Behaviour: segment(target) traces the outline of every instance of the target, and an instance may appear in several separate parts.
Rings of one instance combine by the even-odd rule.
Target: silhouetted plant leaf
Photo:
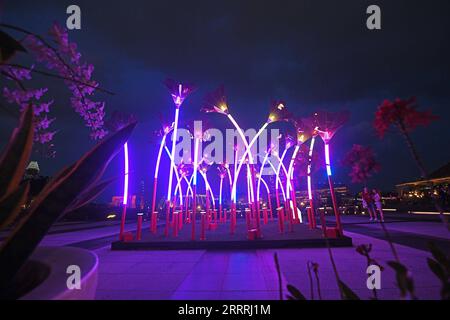
[[[449,259],[445,254],[445,253],[440,250],[436,245],[434,242],[429,242],[428,245],[429,249],[432,254],[434,258],[438,263],[444,267],[448,274],[449,272],[450,274],[450,266]]]
[[[116,180],[116,178],[112,178],[99,183],[90,188],[86,191],[81,194],[75,202],[66,209],[64,213],[65,214],[72,212],[86,205],[92,201],[100,195],[112,182]]]
[[[430,269],[442,282],[445,282],[447,279],[447,277],[444,270],[440,264],[436,261],[430,258],[427,258],[427,262]]]
[[[25,48],[16,40],[8,34],[0,30],[0,62],[4,62],[8,60],[18,51],[26,52]]]
[[[360,300],[359,296],[355,293],[341,280],[339,280],[339,285],[344,296],[344,300]]]
[[[103,140],[73,165],[63,170],[64,176],[58,175],[58,178],[51,185],[51,187],[45,188],[45,193],[39,195],[34,201],[30,209],[29,213],[13,231],[0,249],[0,286],[8,286],[8,284],[31,254],[45,235],[53,223],[62,215],[65,210],[78,196],[82,191],[87,189],[95,183],[98,176],[104,171],[111,160],[123,146],[137,123],[131,123]]]
[[[288,284],[287,287],[288,292],[292,295],[287,295],[287,297],[289,300],[293,300],[288,297],[292,297],[294,301],[295,300],[307,300],[305,296],[295,287],[292,285]]]
[[[28,106],[21,115],[19,125],[13,132],[9,141],[0,159],[0,197],[10,193],[18,187],[22,178],[32,150],[33,138],[33,110],[31,106]]]
[[[0,230],[6,227],[14,221],[20,212],[22,206],[26,201],[29,190],[29,184],[28,182],[21,185],[14,191],[0,199]]]
[[[388,265],[394,269],[396,273],[396,275],[397,285],[401,292],[402,297],[404,297],[409,293],[413,299],[414,297],[415,299],[414,288],[414,283],[411,275],[407,268],[402,264],[400,262],[394,261],[387,261]]]
[[[283,290],[281,272],[278,257],[277,253],[274,253],[274,260],[277,273],[279,285],[279,299],[282,300],[283,300]]]

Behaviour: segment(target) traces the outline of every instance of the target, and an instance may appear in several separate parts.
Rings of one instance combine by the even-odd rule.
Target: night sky
[[[450,6],[449,0],[417,1],[331,1],[161,1],[54,1],[2,0],[0,7],[1,22],[13,24],[44,34],[55,20],[65,25],[67,5],[78,4],[82,11],[82,29],[71,31],[69,35],[78,45],[84,59],[96,66],[93,78],[104,87],[116,93],[113,97],[97,92],[96,99],[106,101],[107,114],[115,110],[133,113],[140,122],[130,141],[134,170],[133,187],[135,191],[142,178],[147,185],[151,182],[158,140],[153,134],[160,126],[158,115],[159,111],[169,120],[173,115],[172,101],[162,82],[167,77],[195,83],[199,89],[187,99],[182,108],[182,117],[192,119],[208,119],[218,128],[232,128],[223,116],[202,114],[199,110],[205,94],[221,84],[225,86],[232,113],[244,128],[257,128],[265,121],[270,99],[283,99],[291,111],[300,116],[307,116],[317,109],[351,111],[350,121],[337,134],[333,143],[336,181],[347,183],[354,191],[361,185],[350,185],[348,169],[339,165],[340,160],[354,143],[373,146],[383,170],[369,181],[369,185],[388,191],[397,183],[417,178],[419,173],[398,133],[390,132],[383,141],[376,137],[372,125],[375,110],[383,99],[416,96],[422,109],[430,109],[441,118],[427,128],[420,128],[412,135],[428,169],[432,171],[450,161],[449,117],[450,113]],[[49,87],[48,97],[54,97],[53,115],[57,117],[53,127],[59,131],[55,138],[57,155],[55,159],[38,159],[43,175],[51,175],[68,163],[74,161],[93,145],[81,119],[70,107],[68,90],[59,82],[35,75],[35,84]],[[366,28],[366,7],[371,4],[380,5],[382,12],[382,30],[370,31]],[[4,146],[10,131],[16,124],[15,119],[0,111],[0,147]],[[110,166],[107,175],[114,175],[121,171],[122,159],[119,155]],[[120,193],[121,186],[119,182],[102,197],[108,200],[113,193]],[[325,177],[324,170],[319,177]]]

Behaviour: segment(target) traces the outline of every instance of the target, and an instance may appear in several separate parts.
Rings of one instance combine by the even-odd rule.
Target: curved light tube
[[[268,159],[269,154],[270,149],[268,152],[267,150],[261,166],[258,179],[257,187],[257,191],[256,193],[257,197],[257,201],[259,201],[260,197],[260,188],[262,177],[262,172],[264,169],[266,163]]]
[[[174,196],[175,196],[179,193],[177,192],[178,186],[180,186],[180,196],[179,194],[180,200],[180,205],[182,205],[182,194],[181,183],[181,179],[178,173],[178,171],[175,165],[174,161],[172,161],[172,158],[169,150],[166,145],[165,148],[164,148],[170,160],[172,169],[175,173],[175,174],[177,181],[177,185],[175,188],[174,192]]]
[[[312,157],[315,141],[316,136],[313,136],[311,140],[309,152],[308,157],[309,157],[307,171],[307,180],[308,196],[309,200],[312,200],[313,199],[312,190],[311,171],[311,167]]]
[[[293,154],[292,154],[288,169],[288,172],[287,181],[291,181],[292,178],[293,180],[294,163],[300,148],[300,145],[297,144],[295,147]],[[288,194],[290,190],[288,190],[292,187],[291,182],[287,183],[286,182],[286,187]]]
[[[245,152],[244,153],[239,162],[239,166],[238,166],[236,174],[234,178],[233,185],[233,196],[235,202],[236,200],[236,189],[237,179],[245,159],[248,154],[250,162],[250,163],[254,164],[253,158],[251,154],[251,149],[253,145],[262,133],[265,130],[269,123],[266,122],[260,129],[256,135],[253,138],[246,148]]]
[[[222,202],[222,195],[223,183],[223,179],[225,179],[221,177],[220,179],[219,194],[219,203],[221,206]]]
[[[231,198],[232,202],[236,203],[236,188],[237,178],[239,175],[239,173],[243,163],[243,160],[247,154],[247,150],[249,150],[253,144],[256,139],[253,139],[251,143],[249,145],[241,128],[234,119],[231,114],[226,115],[235,127],[243,142],[246,150],[244,153],[243,157],[241,158],[239,163],[239,167],[236,167],[237,165],[237,161],[235,160],[235,169],[234,180],[232,185]],[[254,163],[253,156],[250,151],[249,158],[251,164],[253,164]],[[259,133],[253,138],[257,138],[261,133]],[[235,159],[238,159],[237,158],[237,150],[235,154]],[[253,186],[251,183],[251,189],[249,190],[253,191]],[[260,130],[261,132],[264,130]]]
[[[206,192],[210,191],[209,192],[212,200],[213,208],[215,205],[215,201],[213,192],[211,187],[207,179],[207,177],[205,173],[200,170],[201,171],[199,171],[203,178],[205,183],[206,188]]]
[[[179,115],[179,108],[177,107],[175,111],[175,116],[173,133],[172,140],[171,158],[171,162],[172,164],[170,169],[168,186],[167,199],[170,203],[172,191],[172,186],[173,174],[175,163],[174,164],[175,150],[177,138],[178,123]]]
[[[124,145],[124,181],[123,200],[123,205],[127,206],[128,199],[129,179],[129,157],[128,148],[128,144],[127,141]]]
[[[284,201],[286,201],[286,197],[283,185],[281,182],[281,180],[278,174],[276,174],[276,178],[276,182],[279,182],[279,186],[281,186],[281,189]],[[277,171],[277,170],[274,166],[270,160],[269,158],[267,161],[271,167],[274,172],[276,173]],[[278,189],[277,185],[276,188],[277,189]]]

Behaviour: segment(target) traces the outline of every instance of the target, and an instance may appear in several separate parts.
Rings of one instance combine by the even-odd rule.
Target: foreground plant
[[[91,138],[96,141],[106,136],[107,132],[104,127],[105,107],[104,102],[93,101],[92,96],[97,91],[102,91],[111,95],[112,93],[99,87],[99,85],[92,77],[94,66],[83,61],[75,43],[70,42],[67,30],[57,24],[52,25],[48,33],[48,38],[25,29],[8,24],[0,23],[0,35],[2,39],[0,62],[0,74],[12,85],[5,85],[1,93],[8,103],[17,104],[21,113],[28,105],[32,105],[34,111],[35,131],[34,140],[46,149],[46,155],[52,157],[54,153],[52,141],[56,131],[50,128],[55,119],[51,115],[51,107],[53,103],[52,99],[43,100],[48,90],[46,87],[32,88],[25,84],[32,79],[32,75],[36,74],[62,80],[71,93],[70,102],[74,111],[80,115],[91,132]],[[26,57],[31,57],[32,61],[29,66],[22,64],[14,63],[14,58],[17,53],[21,53]],[[11,30],[25,36],[22,40],[17,40],[1,29]],[[43,66],[46,70],[36,69],[35,64]]]
[[[14,132],[0,160],[0,226],[4,227],[18,219],[11,232],[0,248],[0,296],[9,297],[17,293],[11,291],[11,285],[22,268],[54,222],[60,218],[66,213],[90,201],[104,189],[108,183],[99,181],[109,163],[128,139],[137,122],[132,122],[106,138],[73,164],[63,169],[48,183],[26,211],[21,219],[18,218],[19,208],[24,204],[27,187],[20,184],[32,148],[34,128],[33,110],[28,106],[22,115],[19,126]]]
[[[431,241],[428,246],[433,258],[427,258],[427,263],[430,269],[436,276],[440,280],[442,287],[440,292],[441,296],[441,299],[446,300],[450,300],[450,258],[443,252]]]

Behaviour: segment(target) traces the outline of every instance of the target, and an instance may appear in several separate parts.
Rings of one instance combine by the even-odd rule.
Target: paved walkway
[[[288,282],[299,288],[310,299],[310,288],[306,265],[308,261],[318,262],[319,266],[320,286],[322,299],[339,299],[339,294],[326,249],[290,249],[227,251],[194,250],[172,251],[110,251],[109,242],[117,237],[118,226],[107,226],[101,229],[96,225],[94,229],[78,230],[74,232],[50,234],[43,240],[42,245],[63,245],[83,247],[95,251],[99,257],[99,279],[96,299],[278,299],[278,280],[273,258],[274,252],[278,253],[282,273],[283,289]],[[411,271],[414,278],[417,296],[421,299],[439,299],[440,284],[428,268],[426,258],[431,255],[412,242],[408,243],[404,239],[422,238],[439,240],[440,244],[448,245],[449,239],[446,233],[442,232],[440,224],[435,222],[398,222],[391,220],[387,225],[393,236],[401,260]],[[376,223],[369,225],[359,217],[344,217],[345,229],[358,231],[345,233],[352,237],[355,245],[372,243],[373,247],[372,256],[385,267],[381,277],[382,288],[377,294],[382,299],[399,299],[399,292],[395,284],[395,274],[385,263],[393,258],[387,242],[379,234]],[[366,263],[365,258],[356,253],[354,248],[334,248],[333,252],[341,279],[363,299],[367,299],[372,295],[366,286]],[[129,223],[126,230],[132,230],[135,226]],[[318,297],[316,287],[313,296]]]

